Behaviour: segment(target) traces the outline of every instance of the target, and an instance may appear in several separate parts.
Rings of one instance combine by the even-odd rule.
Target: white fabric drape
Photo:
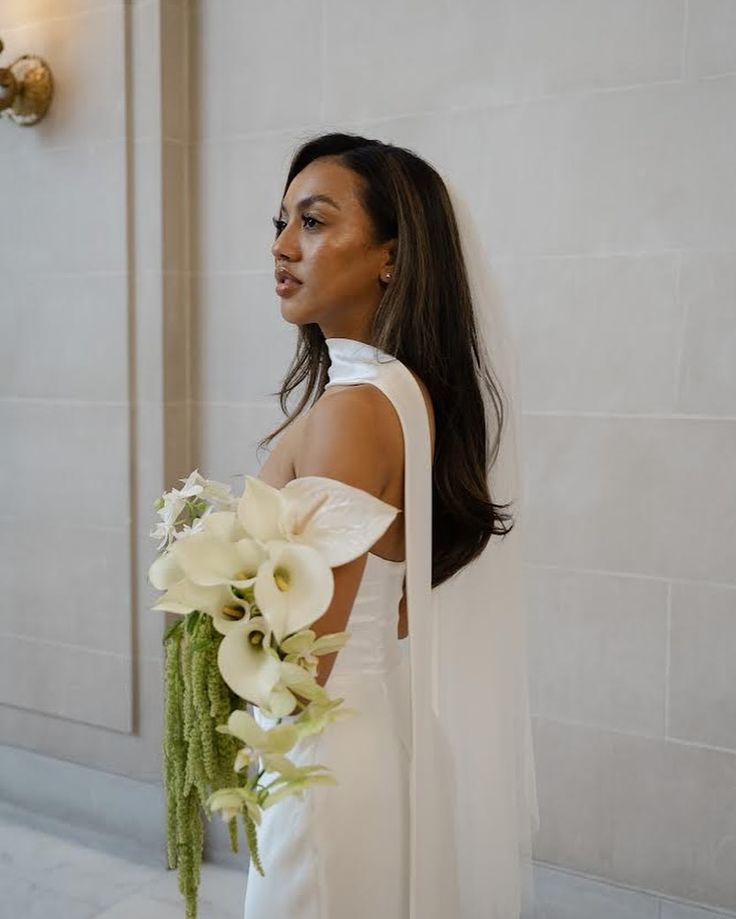
[[[455,187],[446,180],[458,223],[479,330],[504,402],[504,419],[499,454],[488,479],[494,503],[512,502],[515,526],[505,538],[493,537],[482,554],[443,585],[431,590],[431,446],[421,392],[407,380],[405,398],[417,400],[413,410],[408,403],[402,420],[408,443],[406,472],[407,602],[409,612],[413,757],[411,779],[411,919],[516,919],[532,905],[534,894],[531,859],[532,838],[539,825],[528,688],[526,618],[522,555],[524,517],[517,366],[514,346],[471,214]]]

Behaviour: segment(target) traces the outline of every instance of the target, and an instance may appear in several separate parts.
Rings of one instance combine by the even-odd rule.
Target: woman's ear
[[[380,277],[384,282],[389,281],[394,272],[397,244],[397,239],[391,239],[384,245],[385,253],[384,259],[380,271]]]

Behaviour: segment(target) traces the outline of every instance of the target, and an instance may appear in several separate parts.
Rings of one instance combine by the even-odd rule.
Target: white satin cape
[[[519,523],[502,542],[495,536],[480,557],[434,591],[431,586],[432,536],[432,480],[430,427],[423,396],[411,372],[402,362],[369,344],[347,338],[328,338],[330,383],[371,383],[386,393],[399,415],[405,443],[406,590],[409,633],[412,756],[410,774],[410,919],[515,919],[532,904],[531,835],[538,819],[528,700]],[[517,467],[516,443],[506,443],[493,470],[493,498],[497,502],[519,497],[517,481],[508,481]]]

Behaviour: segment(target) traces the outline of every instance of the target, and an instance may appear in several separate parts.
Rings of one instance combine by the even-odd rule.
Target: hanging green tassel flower
[[[186,919],[196,919],[204,836],[203,811],[210,821],[206,803],[211,794],[223,788],[244,785],[248,778],[233,771],[239,745],[236,739],[216,730],[217,724],[226,722],[231,712],[244,704],[224,683],[217,667],[217,652],[222,636],[212,629],[210,617],[195,611],[175,623],[165,637],[165,715],[163,753],[163,769],[166,805],[167,859],[169,868],[178,870],[179,889],[186,902]],[[228,820],[231,850],[239,852],[236,818]],[[245,820],[246,839],[252,831]]]

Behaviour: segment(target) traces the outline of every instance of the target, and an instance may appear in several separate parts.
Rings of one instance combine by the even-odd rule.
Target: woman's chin
[[[286,298],[282,298],[280,304],[281,314],[283,319],[288,322],[297,325],[303,325],[317,320],[310,314],[310,311],[298,306]]]

